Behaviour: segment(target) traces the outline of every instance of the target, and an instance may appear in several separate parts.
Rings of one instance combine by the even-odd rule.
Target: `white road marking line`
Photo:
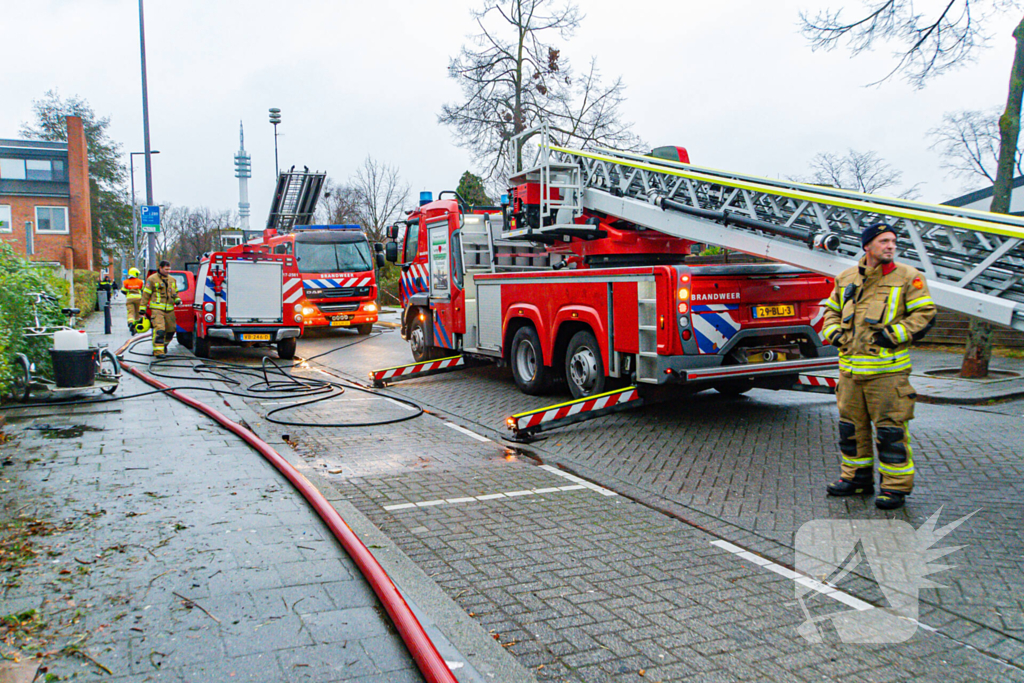
[[[426,507],[440,505],[448,503],[445,499],[439,499],[437,500],[424,501],[416,503],[416,507]]]
[[[605,496],[614,496],[619,495],[614,492],[557,468],[549,465],[540,465],[541,468],[555,475],[572,481],[579,485],[592,490]]]
[[[481,435],[475,433],[465,428],[450,422],[443,422],[446,426],[482,442],[490,442],[490,439]]]
[[[503,498],[507,497],[502,493],[497,493],[493,494],[488,494],[475,497],[479,501],[484,501]]]
[[[417,507],[415,503],[404,503],[400,504],[389,505],[383,506],[385,510],[390,510],[388,511],[397,510]]]
[[[874,606],[834,587],[804,575],[761,557],[755,555],[733,544],[723,540],[714,540],[711,544],[763,568],[793,581],[809,589],[827,596],[859,611],[866,611],[874,608]]]
[[[379,397],[389,402],[394,404],[399,407],[409,411],[414,411],[418,410],[418,408],[387,397]]]
[[[462,497],[460,498],[447,499],[448,504],[456,504],[472,502],[477,502],[475,497]]]

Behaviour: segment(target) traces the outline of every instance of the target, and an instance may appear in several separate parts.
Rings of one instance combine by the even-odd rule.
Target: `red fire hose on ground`
[[[126,363],[121,365],[141,380],[205,414],[241,438],[254,448],[291,482],[331,530],[335,537],[355,563],[385,608],[420,671],[428,683],[458,683],[456,679],[406,602],[382,567],[340,515],[319,491],[280,454],[251,431],[231,420],[206,404],[184,395]],[[117,351],[120,358],[130,343],[146,336],[141,335],[128,341]]]

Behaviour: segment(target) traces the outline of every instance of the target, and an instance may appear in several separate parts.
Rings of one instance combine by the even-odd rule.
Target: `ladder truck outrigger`
[[[577,151],[553,144],[545,125],[522,133],[513,145],[524,151],[511,179],[510,202],[502,210],[470,207],[454,192],[422,205],[389,230],[388,259],[401,264],[402,334],[411,344],[415,364],[371,372],[374,385],[490,362],[510,364],[516,384],[526,393],[539,394],[563,376],[574,400],[510,416],[506,424],[518,438],[663,398],[672,387],[742,393],[754,387],[832,392],[836,378],[813,374],[836,368],[836,351],[820,338],[823,305],[836,275],[860,257],[860,228],[882,220],[899,227],[901,259],[925,272],[938,305],[1015,329],[1024,329],[1024,219],[879,197],[841,190],[732,174],[691,165],[683,148],[658,148],[649,157],[609,150]],[[686,260],[694,244],[712,244],[766,259],[773,263],[700,265]]]

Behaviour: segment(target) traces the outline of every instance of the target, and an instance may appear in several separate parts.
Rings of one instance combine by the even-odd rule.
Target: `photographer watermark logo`
[[[919,593],[922,588],[943,587],[927,577],[952,567],[934,562],[964,546],[935,548],[937,543],[978,511],[973,512],[940,528],[935,529],[941,508],[917,529],[906,522],[893,519],[813,520],[802,525],[795,536],[795,569],[806,576],[795,581],[797,599],[806,619],[797,630],[808,642],[819,643],[823,641],[822,627],[830,622],[843,643],[901,643],[912,637],[918,628]],[[840,582],[852,573],[873,578],[886,606],[876,606],[836,591]],[[829,595],[854,608],[848,610],[819,612],[827,606],[812,601]]]

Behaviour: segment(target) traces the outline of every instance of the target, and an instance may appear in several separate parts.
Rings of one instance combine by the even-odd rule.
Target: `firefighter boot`
[[[852,480],[840,479],[827,485],[827,489],[828,495],[833,496],[870,495],[874,493],[871,468],[863,468],[857,470],[855,475]]]
[[[875,498],[875,506],[880,509],[885,510],[892,510],[900,508],[904,505],[906,494],[903,492],[880,489],[879,495]]]

